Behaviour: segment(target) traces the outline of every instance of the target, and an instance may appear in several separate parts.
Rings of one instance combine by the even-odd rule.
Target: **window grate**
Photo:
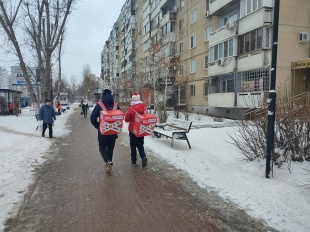
[[[237,73],[236,84],[236,91],[239,92],[248,92],[269,91],[270,73],[270,68],[268,67],[266,68],[255,69],[239,72]]]

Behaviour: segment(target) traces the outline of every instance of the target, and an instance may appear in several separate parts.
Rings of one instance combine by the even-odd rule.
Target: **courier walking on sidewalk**
[[[90,117],[90,120],[92,124],[98,131],[99,150],[103,159],[106,164],[106,170],[109,174],[112,170],[113,161],[112,163],[113,156],[113,152],[116,140],[118,138],[117,134],[105,135],[103,135],[100,131],[100,122],[99,124],[100,112],[103,110],[98,102],[94,108]],[[114,103],[114,100],[110,90],[109,89],[105,89],[102,96],[102,102],[104,106],[107,110],[111,110],[115,108],[115,110],[120,110],[120,108],[118,104]]]
[[[147,159],[144,148],[144,136],[138,137],[134,135],[133,130],[133,124],[135,119],[135,115],[136,113],[143,114],[147,113],[146,107],[140,99],[140,94],[139,96],[137,92],[133,92],[132,100],[130,104],[130,108],[129,106],[126,113],[125,120],[125,121],[130,123],[128,127],[130,140],[131,156],[131,165],[136,166],[137,157],[137,153],[136,149],[138,149],[140,157],[141,157],[142,161],[142,167],[145,167],[147,164]]]

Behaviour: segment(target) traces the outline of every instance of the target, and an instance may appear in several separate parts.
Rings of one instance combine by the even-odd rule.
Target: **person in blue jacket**
[[[42,137],[46,136],[45,135],[45,132],[47,128],[47,125],[49,128],[49,138],[53,138],[53,132],[52,128],[54,121],[55,120],[56,120],[55,112],[53,106],[52,107],[51,102],[48,98],[47,100],[46,98],[45,105],[41,106],[39,114],[40,116],[40,120],[43,120],[43,126]]]
[[[109,135],[102,135],[99,128],[99,122],[98,118],[100,117],[100,112],[102,109],[99,104],[96,104],[96,105],[93,110],[90,117],[90,121],[95,128],[96,128],[98,132],[99,150],[103,159],[106,164],[106,172],[109,173],[112,171],[113,161],[112,163],[113,153],[114,149],[116,140],[118,138],[117,134]],[[112,95],[112,93],[109,89],[105,89],[103,92],[102,98],[102,102],[106,108],[107,109],[113,109],[114,103],[114,99]],[[120,108],[118,104],[116,109],[120,110]]]

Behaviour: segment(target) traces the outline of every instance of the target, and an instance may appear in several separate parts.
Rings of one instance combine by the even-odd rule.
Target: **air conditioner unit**
[[[309,42],[310,38],[310,33],[308,32],[301,32],[300,35],[299,33],[298,42],[303,43]]]
[[[222,58],[218,60],[218,65],[221,66],[225,66],[226,65],[225,60],[226,59]]]
[[[209,10],[206,10],[205,15],[205,17],[209,17],[210,13]]]
[[[225,23],[227,24],[225,26],[226,30],[232,30],[234,27],[234,22],[233,21],[229,21]]]

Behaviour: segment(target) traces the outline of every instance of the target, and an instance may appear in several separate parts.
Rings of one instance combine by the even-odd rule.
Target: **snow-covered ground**
[[[304,185],[309,184],[310,176],[305,173],[304,169],[310,170],[310,163],[293,164],[292,173],[285,169],[275,169],[273,178],[265,179],[265,162],[244,162],[239,152],[234,149],[230,143],[229,134],[234,130],[233,121],[214,122],[212,117],[191,114],[190,119],[195,127],[201,129],[192,129],[188,135],[192,148],[188,148],[186,141],[175,141],[174,148],[170,148],[170,140],[149,137],[145,137],[145,146],[152,149],[154,153],[171,163],[177,168],[185,171],[202,187],[216,192],[225,199],[236,204],[250,215],[256,218],[260,218],[267,222],[269,226],[273,227],[281,231],[310,231],[310,189]],[[44,161],[44,154],[51,144],[51,140],[41,137],[40,133],[35,130],[37,123],[33,114],[29,109],[24,109],[20,117],[10,116],[0,116],[0,232],[4,227],[3,223],[10,215],[11,210],[20,203],[27,188],[33,180],[32,171]],[[70,131],[65,126],[66,122],[73,110],[70,110],[58,117],[53,128],[55,136],[59,137],[67,135]],[[123,133],[127,133],[125,124]]]

